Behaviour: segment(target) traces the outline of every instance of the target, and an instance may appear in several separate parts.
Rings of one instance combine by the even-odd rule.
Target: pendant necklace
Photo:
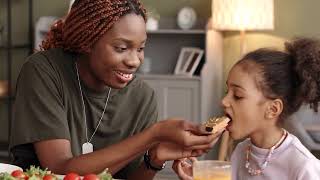
[[[283,131],[282,137],[280,139],[275,145],[270,148],[267,156],[262,164],[261,164],[259,169],[255,169],[250,166],[249,156],[251,153],[251,143],[248,147],[246,153],[246,160],[245,167],[248,171],[249,174],[253,176],[258,176],[262,174],[264,170],[267,166],[271,159],[272,154],[273,154],[275,149],[284,141],[288,134],[286,130],[282,129]]]
[[[107,98],[101,116],[95,129],[93,133],[90,138],[89,140],[88,135],[88,129],[86,116],[86,112],[84,100],[83,94],[81,86],[79,74],[78,67],[77,63],[75,63],[76,70],[79,87],[80,92],[81,96],[82,103],[83,109],[83,114],[85,122],[86,142],[82,144],[82,154],[85,154],[93,152],[94,148],[92,143],[91,142],[91,141],[95,134],[102,120],[105,113],[105,111],[107,107],[111,90],[111,88],[109,88]]]

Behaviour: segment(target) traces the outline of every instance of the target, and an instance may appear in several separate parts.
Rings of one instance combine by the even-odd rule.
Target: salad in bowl
[[[82,176],[78,175],[77,173],[71,172],[65,175],[57,175],[46,169],[42,170],[40,167],[36,167],[32,166],[30,168],[25,171],[18,167],[14,170],[0,171],[0,180],[112,180],[112,175],[108,172],[108,168],[99,174],[89,174]]]

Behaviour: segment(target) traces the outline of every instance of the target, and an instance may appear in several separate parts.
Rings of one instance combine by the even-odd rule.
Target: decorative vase
[[[147,30],[153,31],[158,30],[159,26],[159,23],[157,19],[152,17],[149,17],[147,21],[146,26]]]

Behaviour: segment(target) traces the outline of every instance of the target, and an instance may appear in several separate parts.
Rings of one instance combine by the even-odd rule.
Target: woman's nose
[[[132,52],[131,52],[129,56],[126,58],[125,63],[128,67],[133,68],[138,68],[140,65],[143,58],[144,57],[140,57],[139,53],[134,51]]]

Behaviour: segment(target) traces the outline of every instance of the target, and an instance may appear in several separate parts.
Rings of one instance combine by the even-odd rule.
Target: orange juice
[[[207,160],[203,160],[201,161],[197,161],[193,163],[193,174],[194,180],[231,180],[231,163],[229,162],[223,161]]]
[[[216,173],[218,174],[213,174],[209,176],[204,177],[198,176],[199,177],[194,177],[194,180],[231,180],[231,176],[227,174],[220,174]]]

